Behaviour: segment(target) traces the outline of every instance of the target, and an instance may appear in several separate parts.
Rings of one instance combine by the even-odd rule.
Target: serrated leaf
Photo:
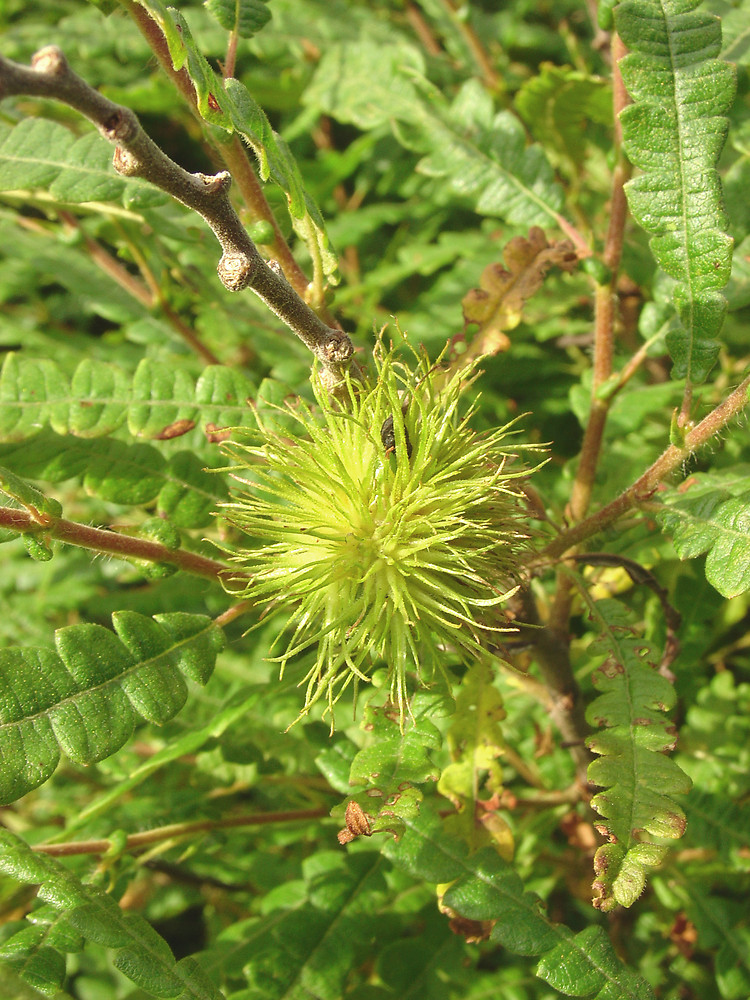
[[[28,118],[11,127],[0,121],[0,190],[25,190],[42,187],[47,188],[54,199],[70,203],[120,201],[127,207],[134,206],[145,207],[163,203],[167,197],[164,193],[135,178],[127,178],[116,173],[112,165],[112,145],[96,132],[87,133],[79,138],[59,123],[39,118]]]
[[[574,996],[583,995],[573,978],[565,974],[565,967],[575,964],[577,974],[587,985],[586,995],[601,1000],[654,1000],[654,994],[644,979],[620,962],[603,929],[596,926],[576,934],[565,926],[552,922],[544,915],[540,901],[535,895],[525,892],[520,878],[513,868],[489,847],[469,855],[467,845],[456,838],[447,836],[439,819],[424,807],[417,818],[405,821],[406,831],[400,843],[388,842],[383,850],[393,862],[416,876],[432,882],[454,882],[443,896],[443,905],[471,920],[493,922],[490,938],[516,954],[541,956],[537,973],[544,979],[555,977],[555,988]]]
[[[189,432],[197,423],[208,437],[219,427],[250,425],[253,421],[249,403],[256,389],[242,372],[220,366],[208,366],[195,383],[183,369],[145,358],[131,378],[119,366],[92,359],[81,360],[70,380],[52,360],[28,358],[13,352],[6,356],[0,375],[0,441],[23,441],[49,424],[57,434],[89,438],[108,436],[127,420],[130,432],[138,438],[171,439]]]
[[[47,943],[47,935],[45,927],[32,925],[26,926],[0,945],[0,964],[15,969],[29,985],[48,996],[53,995],[62,988],[66,972],[66,957]]]
[[[203,726],[189,730],[183,735],[169,742],[122,780],[101,795],[70,820],[66,827],[67,836],[72,836],[94,818],[107,813],[119,800],[128,795],[151,776],[183,756],[195,754],[212,739],[217,739],[231,726],[247,714],[261,696],[255,688],[249,696],[237,702],[233,699]]]
[[[271,13],[267,6],[268,0],[205,0],[205,6],[217,20],[224,29],[230,32],[236,31],[239,36],[245,38],[251,37],[263,28],[271,18]]]
[[[0,376],[0,439],[10,441],[18,441],[34,435],[52,419],[57,400],[63,397],[67,389],[67,382],[58,367],[51,361],[44,359],[20,359],[18,355],[11,353],[5,359]]]
[[[234,128],[252,148],[258,160],[261,178],[266,181],[270,180],[277,184],[286,194],[292,223],[299,236],[304,240],[313,259],[318,261],[323,272],[329,279],[333,277],[337,267],[337,259],[330,246],[323,219],[314,201],[305,190],[301,174],[294,158],[283,138],[274,132],[265,113],[251,96],[246,86],[239,81],[231,78],[225,81],[225,89],[230,117]]]
[[[22,445],[0,445],[0,460],[9,465],[14,473],[53,483],[80,476],[88,493],[125,505],[148,505],[155,501],[160,514],[169,518],[178,528],[196,528],[207,524],[215,508],[228,495],[225,478],[206,469],[205,463],[191,453],[180,451],[167,461],[154,447],[140,444],[130,445],[118,440],[97,439],[93,441],[61,437],[46,431],[35,438],[33,449]],[[54,516],[60,516],[54,500],[49,499],[45,509]]]
[[[160,489],[157,499],[157,511],[160,517],[167,518],[175,526],[181,528],[203,527],[209,523],[218,502],[229,495],[223,479],[207,470],[204,464],[192,452],[181,451],[170,460],[165,473],[169,481]]]
[[[499,761],[505,747],[501,725],[505,712],[501,695],[493,683],[493,674],[488,664],[480,659],[465,675],[456,698],[456,707],[445,738],[451,752],[451,763],[443,769],[438,784],[438,792],[453,802],[457,811],[448,828],[461,836],[472,850],[491,844],[507,861],[513,857],[513,838],[508,825],[495,810],[487,810],[479,800],[491,800],[503,790],[502,770]]]
[[[94,437],[108,435],[123,423],[127,414],[122,402],[128,395],[128,379],[126,374],[116,366],[92,359],[84,359],[77,367],[71,379],[68,411],[62,427],[53,422],[53,428],[60,433],[68,433],[82,437]]]
[[[631,52],[620,63],[624,82],[634,102],[621,113],[624,149],[632,163],[644,172],[626,185],[628,201],[635,218],[653,237],[649,244],[660,268],[679,281],[674,296],[682,328],[668,335],[667,344],[675,364],[674,375],[695,382],[704,381],[715,361],[720,346],[716,338],[722,325],[726,304],[719,292],[731,274],[732,241],[728,234],[716,164],[724,143],[728,124],[724,114],[732,104],[735,88],[734,70],[718,58],[722,33],[718,20],[711,15],[693,12],[700,0],[624,0],[615,10],[618,31]]]
[[[147,618],[130,611],[113,614],[114,632],[94,624],[71,625],[55,632],[56,650],[13,647],[0,652],[0,802],[10,802],[42,784],[55,771],[62,753],[80,764],[90,764],[108,757],[127,742],[139,717],[162,725],[180,711],[187,697],[186,677],[204,685],[212,672],[216,656],[223,644],[223,633],[205,616],[174,613]]]
[[[118,440],[97,439],[92,445],[84,480],[84,490],[111,502],[130,505],[146,504],[155,499],[163,485],[163,471],[166,463],[162,455],[153,446],[140,444],[130,446]]]
[[[524,83],[515,98],[516,108],[536,140],[542,143],[547,151],[557,155],[558,159],[579,165],[583,163],[587,155],[586,131],[592,123],[607,125],[612,117],[612,91],[603,78],[591,76],[568,66],[557,66],[551,63],[541,63],[539,74]]]
[[[167,998],[178,997],[182,1000],[223,1000],[223,995],[190,958],[176,962],[166,941],[140,916],[122,911],[115,899],[97,887],[85,884],[52,857],[34,852],[21,838],[7,830],[0,828],[0,871],[19,882],[39,886],[39,898],[48,901],[56,910],[63,911],[67,919],[84,937],[118,951],[114,964],[130,979],[153,996]]]
[[[132,401],[128,409],[128,428],[133,437],[157,438],[166,436],[167,429],[182,421],[188,422],[194,427],[197,409],[192,403],[183,402],[191,399],[194,391],[193,381],[187,373],[166,364],[144,359],[139,365],[133,378],[132,391]]]
[[[396,125],[396,136],[405,146],[425,154],[417,169],[430,176],[445,177],[458,194],[472,197],[478,213],[502,218],[519,225],[556,226],[563,201],[562,189],[554,182],[553,171],[540,146],[527,146],[523,126],[509,111],[494,112],[492,100],[477,80],[466,81],[451,104],[424,79],[424,62],[416,49],[405,45],[383,46],[373,42],[345,43],[331,47],[322,58],[305,100],[339,119],[369,130],[390,122]]]
[[[237,370],[223,366],[209,366],[203,372],[196,383],[195,392],[195,403],[199,406],[204,429],[210,424],[215,428],[222,428],[230,426],[242,426],[251,422],[252,418],[249,407],[255,388],[246,376]]]
[[[226,99],[220,82],[213,69],[193,39],[190,29],[183,15],[175,8],[169,6],[160,0],[137,0],[160,27],[165,37],[174,69],[179,70],[185,67],[195,87],[197,104],[201,115],[205,120],[226,130],[232,130],[226,108]]]
[[[679,557],[684,560],[706,553],[706,578],[725,598],[733,598],[750,589],[750,469],[744,466],[736,466],[729,473],[696,474],[683,487],[664,496],[665,504],[657,514],[657,519],[663,531],[671,535]]]
[[[638,636],[623,606],[614,600],[588,602],[600,636],[590,647],[591,654],[605,656],[604,662],[592,675],[593,684],[602,693],[587,707],[586,720],[601,730],[586,741],[589,748],[600,757],[588,767],[589,782],[607,789],[595,795],[590,803],[603,819],[596,826],[611,842],[599,848],[595,856],[595,905],[606,912],[619,905],[631,906],[642,892],[648,870],[661,863],[666,848],[646,841],[646,835],[662,838],[680,838],[685,830],[685,815],[673,798],[690,790],[691,781],[664,752],[674,748],[675,735],[669,720],[662,714],[673,706],[675,697],[671,683],[658,672],[647,644]]]
[[[370,743],[355,755],[349,771],[349,785],[354,787],[364,785],[367,791],[358,797],[366,814],[375,813],[372,819],[372,831],[387,830],[397,837],[401,833],[403,817],[416,815],[422,800],[422,793],[414,786],[429,781],[436,781],[440,773],[431,756],[432,751],[439,749],[442,741],[439,731],[430,720],[434,713],[443,714],[440,705],[445,700],[425,692],[418,692],[411,705],[412,713],[402,729],[390,710],[370,703],[365,711],[361,725],[370,736]]]

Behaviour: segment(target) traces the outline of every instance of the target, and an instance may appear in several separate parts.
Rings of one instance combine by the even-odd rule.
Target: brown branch
[[[503,89],[501,76],[494,67],[482,42],[469,21],[459,14],[452,0],[440,0],[440,1],[455,29],[463,38],[465,43],[475,62],[481,76],[483,85],[489,90],[497,92]]]
[[[248,152],[238,137],[234,136],[228,144],[211,143],[211,149],[230,172],[254,221],[265,221],[273,227],[273,242],[268,246],[272,257],[278,261],[286,278],[297,293],[304,298],[308,284],[308,279],[292,254],[248,158]],[[174,68],[163,31],[141,4],[132,0],[123,0],[123,5],[148,43],[165,74],[177,89],[200,124],[204,123],[199,111],[195,89],[186,68],[178,70]],[[232,75],[228,72],[231,52],[228,48],[225,76]]]
[[[199,833],[241,826],[263,825],[314,820],[328,816],[329,810],[324,807],[311,809],[261,813],[232,817],[221,820],[202,820],[191,822],[172,824],[127,836],[123,851],[134,850],[152,844],[193,835]],[[103,855],[112,848],[112,841],[105,839],[53,844],[39,844],[33,846],[33,850],[53,856],[67,856],[85,854]]]
[[[433,56],[442,56],[444,53],[422,13],[414,3],[408,2],[406,6],[406,18],[427,53]]]
[[[602,531],[624,514],[652,496],[656,489],[676,469],[682,466],[690,456],[713,437],[748,405],[748,393],[750,389],[750,375],[728,397],[695,427],[685,435],[683,446],[670,445],[640,478],[610,503],[572,528],[562,533],[547,546],[541,554],[546,561],[558,558],[585,540]]]
[[[174,550],[156,542],[59,518],[43,513],[0,506],[0,526],[16,531],[21,534],[38,534],[93,551],[117,556],[128,559],[136,559],[154,563],[167,563],[192,574],[211,579],[227,582],[247,577],[244,573],[219,562],[189,551],[178,549]]]
[[[228,197],[231,176],[225,171],[213,176],[189,173],[172,161],[146,134],[132,111],[105,98],[71,71],[59,47],[49,46],[36,53],[30,69],[0,57],[0,96],[27,94],[58,100],[76,109],[96,125],[103,136],[116,145],[113,163],[120,175],[142,177],[202,216],[214,233],[223,251],[217,270],[222,283],[230,292],[251,288],[286,325],[297,335],[320,362],[322,379],[331,389],[339,384],[350,367],[358,374],[357,362],[351,363],[354,348],[349,338],[340,331],[328,327],[294,291],[281,272],[267,265],[243,227]]]
[[[629,175],[629,168],[622,154],[619,115],[628,100],[617,61],[626,51],[616,33],[612,39],[614,136],[618,160],[613,174],[610,219],[601,262],[609,272],[606,282],[597,282],[595,294],[594,354],[590,412],[586,426],[568,508],[569,517],[574,522],[582,520],[589,507],[603,442],[605,428],[613,395],[605,390],[611,377],[614,352],[615,298],[627,210],[624,185]],[[550,626],[561,633],[566,630],[571,611],[572,585],[567,576],[559,573],[551,612]]]
[[[618,154],[618,162],[613,173],[609,224],[602,258],[602,262],[609,272],[607,283],[597,284],[595,296],[594,356],[590,411],[581,449],[581,454],[571,495],[569,511],[572,520],[577,521],[584,517],[590,503],[594,480],[600,456],[605,427],[611,402],[611,394],[602,392],[612,373],[612,365],[614,353],[615,295],[623,244],[627,207],[624,186],[629,176],[629,168],[621,153],[621,129],[618,116],[629,101],[622,82],[618,61],[626,52],[616,33],[612,41],[613,71],[613,105],[615,141]]]
[[[591,732],[584,715],[585,707],[580,689],[573,673],[569,651],[568,637],[550,626],[539,627],[540,621],[536,603],[528,588],[519,591],[514,601],[514,611],[516,602],[518,621],[530,627],[524,635],[533,646],[535,662],[543,679],[548,697],[547,708],[551,719],[568,747],[575,762],[579,780],[585,785],[587,767],[593,758],[585,743],[585,738]]]

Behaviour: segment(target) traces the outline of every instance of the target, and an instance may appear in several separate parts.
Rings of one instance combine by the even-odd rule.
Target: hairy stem
[[[196,834],[234,827],[273,824],[314,820],[329,816],[329,810],[326,806],[304,810],[294,810],[243,815],[219,820],[203,820],[172,824],[133,834],[127,836],[123,850],[129,851],[153,844],[178,838],[182,839]],[[106,839],[34,845],[33,850],[53,856],[67,856],[85,854],[103,855],[113,847],[112,842]]]
[[[649,499],[660,484],[698,449],[712,438],[748,405],[748,393],[750,389],[750,375],[729,396],[686,435],[682,446],[670,445],[640,478],[610,503],[572,528],[563,532],[542,551],[545,561],[560,557],[585,540],[603,530],[642,501]]]
[[[189,551],[179,549],[173,550],[159,543],[105,529],[95,527],[37,512],[36,516],[29,511],[3,506],[0,510],[0,526],[16,531],[20,534],[41,534],[46,538],[51,538],[96,552],[155,563],[167,563],[198,576],[226,582],[246,577],[246,575],[219,562]]]
[[[132,111],[106,99],[73,72],[58,47],[48,46],[35,54],[30,69],[0,57],[0,96],[27,94],[58,100],[74,108],[94,123],[105,138],[116,144],[113,164],[121,175],[140,177],[152,183],[203,217],[220,243],[223,253],[217,269],[221,281],[230,292],[251,288],[286,325],[297,335],[320,362],[322,379],[331,389],[340,384],[350,367],[358,374],[358,367],[352,363],[353,347],[348,337],[340,331],[328,327],[296,293],[280,271],[267,265],[243,227],[228,197],[231,176],[225,171],[213,176],[189,173],[172,161],[146,134]]]
[[[573,522],[580,521],[585,515],[590,503],[612,395],[604,391],[611,376],[614,351],[615,296],[624,235],[627,208],[624,185],[630,173],[621,151],[622,134],[618,116],[628,100],[617,62],[624,54],[624,48],[616,33],[612,38],[614,135],[618,161],[613,174],[610,219],[601,263],[610,271],[606,284],[596,283],[595,298],[594,353],[590,410],[568,508],[569,517]],[[566,630],[571,608],[572,592],[570,580],[559,573],[553,602],[550,626],[561,634]]]
[[[621,129],[618,115],[628,101],[617,62],[625,53],[618,35],[614,35],[612,45],[614,94],[613,101],[615,141],[618,152],[618,160],[613,176],[609,225],[602,257],[602,262],[610,272],[607,284],[597,284],[595,295],[594,355],[590,413],[584,436],[579,463],[569,505],[570,518],[578,522],[585,514],[589,505],[611,399],[610,394],[601,392],[611,376],[614,351],[614,306],[618,272],[622,251],[627,208],[624,186],[629,176],[629,169],[621,153]]]

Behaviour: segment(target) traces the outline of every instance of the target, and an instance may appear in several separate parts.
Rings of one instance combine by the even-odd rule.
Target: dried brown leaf
[[[472,323],[480,326],[461,360],[465,360],[485,354],[494,354],[508,349],[510,342],[506,332],[513,329],[520,323],[524,305],[540,288],[548,271],[554,266],[566,271],[572,271],[577,264],[577,256],[572,243],[566,239],[549,243],[543,229],[532,226],[528,238],[514,237],[508,243],[503,254],[504,265],[498,262],[488,265],[480,277],[480,287],[471,289],[462,300],[465,329]]]

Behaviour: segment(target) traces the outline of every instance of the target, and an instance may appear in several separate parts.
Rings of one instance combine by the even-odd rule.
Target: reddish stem
[[[330,811],[324,807],[312,809],[262,813],[232,817],[221,820],[201,820],[192,822],[172,824],[146,831],[129,835],[126,840],[124,850],[132,850],[177,837],[181,838],[199,833],[241,826],[263,825],[314,820],[326,817]],[[85,854],[103,855],[112,848],[112,843],[106,839],[65,843],[34,845],[32,850],[54,856],[67,856]]]

